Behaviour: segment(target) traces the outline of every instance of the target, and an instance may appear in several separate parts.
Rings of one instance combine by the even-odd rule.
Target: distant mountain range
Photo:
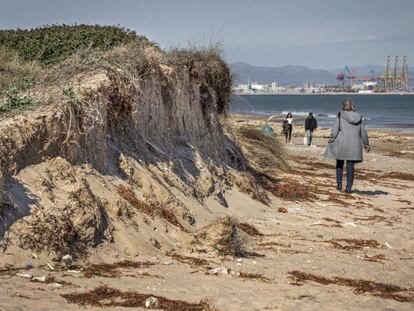
[[[297,85],[301,85],[305,82],[335,84],[339,83],[336,79],[337,74],[343,72],[344,68],[328,70],[320,69],[312,69],[305,66],[297,66],[289,65],[277,67],[253,66],[243,62],[234,62],[229,65],[234,76],[235,84],[247,84],[248,80],[257,82],[261,84],[266,84],[275,81],[280,85],[289,85],[293,84]],[[384,70],[384,66],[372,65],[367,65],[363,66],[348,66],[356,75],[369,75],[372,70],[377,75],[381,75]],[[409,77],[414,77],[414,68],[410,67],[409,70]]]
[[[313,69],[303,66],[294,66],[290,65],[279,67],[270,67],[254,66],[241,62],[230,63],[231,70],[235,77],[235,84],[246,84],[248,80],[257,82],[263,84],[275,81],[282,85],[292,84],[301,85],[305,82],[324,83],[333,84],[336,80],[336,75],[328,70]]]

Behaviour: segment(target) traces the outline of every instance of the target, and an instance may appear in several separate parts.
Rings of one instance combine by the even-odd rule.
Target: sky
[[[330,69],[370,64],[383,65],[387,55],[407,55],[409,64],[414,62],[414,0],[248,0],[84,0],[0,0],[0,29],[27,28],[50,24],[75,23],[119,25],[132,29],[156,42],[163,48],[178,47],[186,47],[190,45],[208,45],[212,43],[219,43],[223,45],[225,57],[229,62],[242,61],[253,65],[266,66],[303,65],[313,68]]]

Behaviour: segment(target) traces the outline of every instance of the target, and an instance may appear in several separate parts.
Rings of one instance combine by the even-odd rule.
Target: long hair
[[[286,116],[286,118],[293,118],[291,113],[289,111]]]
[[[343,101],[342,106],[342,110],[345,111],[355,111],[355,107],[351,99],[347,98]]]

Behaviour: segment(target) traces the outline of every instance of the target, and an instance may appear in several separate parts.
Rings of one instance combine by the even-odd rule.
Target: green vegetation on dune
[[[83,25],[54,25],[28,30],[0,30],[0,45],[16,52],[21,57],[27,61],[38,61],[44,65],[48,65],[55,64],[65,59],[81,49],[91,48],[105,51],[111,49],[116,46],[137,40],[149,41],[143,37],[139,36],[133,31],[124,28],[113,26]]]
[[[128,29],[113,26],[71,25],[54,25],[30,30],[0,30],[0,115],[15,110],[23,111],[35,103],[37,104],[59,102],[58,98],[66,88],[70,88],[75,76],[105,70],[111,78],[129,91],[138,87],[130,87],[134,83],[143,83],[147,79],[156,79],[163,86],[166,99],[179,87],[179,82],[185,75],[193,82],[197,84],[202,95],[200,102],[203,107],[213,106],[220,115],[227,111],[230,102],[232,79],[229,67],[223,59],[220,46],[200,47],[191,47],[187,49],[172,49],[168,51],[161,50],[156,44]],[[48,91],[44,92],[46,86]]]
[[[33,98],[27,95],[21,95],[19,91],[16,87],[11,87],[8,91],[4,92],[7,98],[7,100],[3,102],[0,102],[0,113],[5,112],[7,112],[14,109],[19,109],[23,107],[24,106],[36,104],[36,103],[33,99]]]

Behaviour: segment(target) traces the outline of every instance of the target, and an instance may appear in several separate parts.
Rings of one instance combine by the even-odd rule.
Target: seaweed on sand
[[[239,223],[237,226],[238,228],[246,233],[251,236],[263,236],[263,233],[262,233],[255,227],[254,226],[247,223]]]
[[[187,232],[188,231],[177,219],[172,210],[165,208],[161,208],[147,203],[137,198],[132,188],[119,185],[117,189],[119,195],[126,201],[138,210],[152,217],[157,216],[166,220],[173,225],[179,227],[183,231]]]
[[[260,281],[266,283],[268,283],[272,280],[266,277],[261,274],[254,273],[240,272],[240,277],[242,277],[244,279],[252,279]]]
[[[312,281],[324,285],[329,285],[333,284],[343,286],[351,287],[357,295],[366,293],[386,299],[390,299],[402,302],[414,302],[414,298],[412,290],[395,285],[359,279],[354,279],[339,277],[334,277],[330,278],[322,276],[319,276],[304,272],[295,270],[290,272],[289,273],[294,285],[302,285],[306,281]],[[401,292],[409,293],[409,295],[402,295]]]
[[[75,303],[81,306],[90,305],[100,307],[145,307],[145,302],[148,298],[153,297],[157,299],[158,304],[156,309],[180,311],[213,311],[218,309],[211,306],[205,299],[197,303],[191,303],[179,300],[174,300],[159,296],[129,291],[125,292],[105,286],[101,286],[83,293],[70,293],[60,295],[70,303]]]
[[[327,241],[327,242],[331,244],[333,248],[350,251],[351,250],[358,250],[366,247],[371,248],[379,248],[382,246],[381,245],[378,241],[374,240],[351,239],[350,239],[334,239]]]
[[[119,269],[124,268],[136,268],[141,269],[156,264],[151,262],[146,261],[142,262],[138,262],[126,260],[110,264],[105,263],[99,264],[93,264],[84,268],[83,273],[85,277],[90,278],[94,276],[109,277],[116,277],[120,275]]]
[[[259,181],[263,188],[270,192],[274,195],[281,198],[288,200],[306,200],[311,201],[317,198],[311,191],[310,187],[306,185],[302,184],[295,180],[288,178],[283,179],[278,181],[274,180],[270,180],[267,178],[261,178]]]
[[[207,268],[210,266],[210,262],[204,259],[200,258],[185,256],[177,254],[173,252],[167,252],[167,254],[166,255],[178,261],[183,263],[188,264],[193,267],[196,268],[200,267]]]

